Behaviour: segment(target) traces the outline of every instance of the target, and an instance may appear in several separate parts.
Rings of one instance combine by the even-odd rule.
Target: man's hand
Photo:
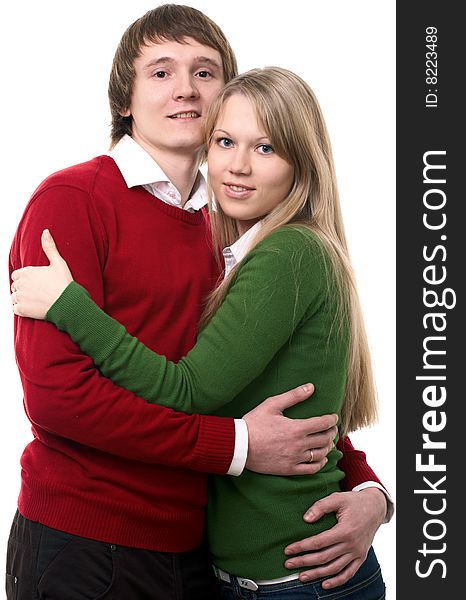
[[[243,417],[247,424],[249,437],[249,446],[246,468],[256,472],[277,475],[297,475],[316,474],[327,462],[327,455],[333,447],[333,441],[337,433],[337,415],[333,414],[304,419],[289,419],[282,414],[284,410],[308,398],[314,391],[313,384],[306,384],[282,394],[267,399]]]
[[[329,589],[344,584],[354,575],[366,558],[376,532],[379,527],[384,521],[387,509],[386,495],[378,488],[372,487],[356,492],[340,492],[334,493],[316,502],[303,517],[308,523],[315,522],[325,514],[335,511],[337,522],[331,529],[287,546],[284,554],[291,555],[306,552],[311,553],[286,560],[285,565],[288,568],[312,567],[312,569],[300,572],[300,581],[309,581],[324,577],[330,577],[322,583],[322,588]]]

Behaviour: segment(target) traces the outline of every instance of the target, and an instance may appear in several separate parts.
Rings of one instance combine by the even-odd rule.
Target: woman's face
[[[244,233],[258,221],[269,213],[286,197],[292,186],[294,171],[289,163],[276,154],[262,126],[258,123],[255,110],[250,100],[240,94],[234,94],[225,103],[215,126],[208,154],[208,166],[209,180],[217,202],[228,216],[236,219],[240,234]]]

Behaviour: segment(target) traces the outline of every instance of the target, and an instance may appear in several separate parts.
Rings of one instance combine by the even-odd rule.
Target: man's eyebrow
[[[214,59],[208,57],[202,56],[198,56],[196,57],[195,57],[193,62],[205,64],[208,64],[215,68],[220,69],[222,68],[222,65],[220,64]]]
[[[144,65],[144,69],[152,68],[161,64],[171,64],[175,62],[176,61],[172,58],[163,56],[165,57],[160,57],[149,61]]]
[[[177,62],[173,57],[165,56],[161,56],[163,57],[155,58],[149,61],[144,65],[144,69],[149,69],[164,64],[173,64]],[[192,62],[198,65],[205,64],[212,66],[214,68],[222,70],[222,65],[220,64],[214,59],[204,56],[195,56]]]

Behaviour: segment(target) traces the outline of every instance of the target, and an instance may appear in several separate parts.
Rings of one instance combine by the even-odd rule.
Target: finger
[[[12,309],[14,314],[19,316],[23,316],[22,313],[21,305],[18,303],[18,299],[12,294],[11,295],[11,299]]]
[[[327,563],[315,567],[309,570],[303,571],[299,574],[299,580],[305,582],[325,577],[337,577],[341,575],[344,579],[346,576],[345,583],[350,577],[346,572],[347,567],[351,562],[352,558],[347,555],[342,555],[336,559]]]
[[[326,447],[333,448],[333,442],[338,432],[337,426],[333,426],[326,430],[315,433],[308,434],[309,447],[316,448]]]
[[[288,545],[284,551],[286,555],[298,554],[303,552],[318,551],[322,549],[342,542],[341,538],[338,532],[339,524],[337,523],[334,527],[330,529],[313,536],[308,537]]]
[[[344,584],[348,581],[354,576],[361,565],[363,561],[358,558],[350,563],[341,571],[336,576],[326,580],[321,584],[324,589],[330,589]]]
[[[285,561],[285,567],[290,569],[315,568],[333,563],[334,561],[343,559],[341,558],[346,556],[345,563],[346,564],[356,556],[347,550],[345,544],[336,544],[333,546],[327,547],[322,550],[293,557]]]
[[[51,264],[58,260],[62,258],[57,249],[55,242],[48,229],[44,229],[42,233],[41,240],[42,248],[44,252],[49,260],[50,264]]]
[[[314,391],[314,386],[311,382],[297,387],[282,394],[271,397],[265,400],[270,404],[279,412],[280,412],[308,398]]]
[[[291,475],[313,475],[322,469],[328,461],[326,457],[319,461],[313,461],[312,463],[306,462],[296,464],[291,470]],[[285,473],[289,475],[289,472]]]
[[[22,269],[16,269],[18,270],[14,270],[11,274],[11,277],[12,281],[16,281],[21,275]]]
[[[337,496],[331,494],[315,502],[305,513],[303,518],[308,522],[313,522],[319,519],[326,514],[331,512],[335,512],[342,506]]]
[[[300,427],[307,435],[311,435],[331,429],[336,425],[338,418],[337,414],[329,414],[316,417],[311,417],[304,419],[295,419],[296,422],[299,423]]]
[[[310,463],[315,462],[319,462],[323,460],[328,455],[329,451],[329,447],[317,448],[313,447],[306,450],[305,460]],[[311,452],[313,454],[308,454]]]

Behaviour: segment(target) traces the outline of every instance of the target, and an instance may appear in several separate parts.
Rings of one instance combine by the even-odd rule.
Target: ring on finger
[[[307,462],[310,463],[312,463],[314,459],[313,451],[314,450],[310,449],[310,456]]]

